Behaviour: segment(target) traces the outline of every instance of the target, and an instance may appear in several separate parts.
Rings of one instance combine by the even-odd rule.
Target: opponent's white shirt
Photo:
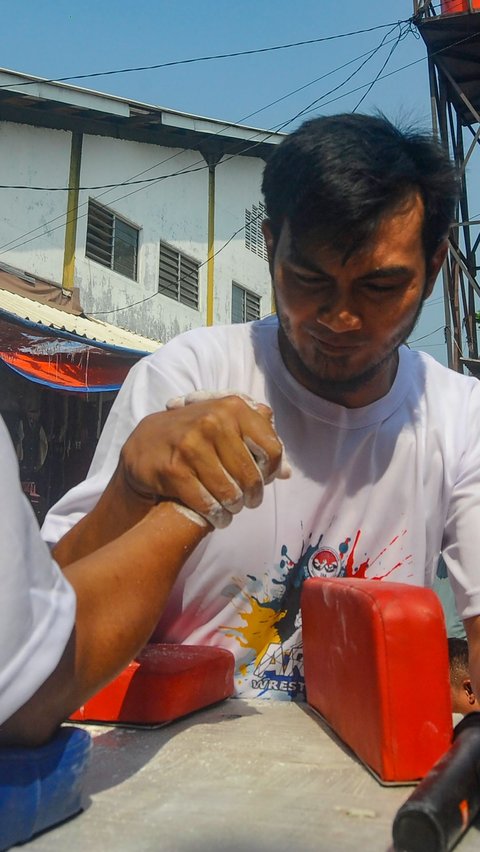
[[[52,559],[48,548],[42,538],[32,509],[21,489],[17,461],[5,424],[0,417],[0,457],[1,461],[0,498],[0,724],[7,719],[28,700],[55,669],[62,655],[74,625],[76,604],[74,591]]]
[[[387,396],[365,407],[351,410],[321,399],[301,386],[286,370],[278,350],[276,318],[255,323],[195,330],[177,338],[133,368],[118,396],[98,446],[88,479],[59,502],[48,517],[43,531],[48,541],[55,541],[94,505],[114,470],[122,444],[141,418],[154,411],[164,409],[167,399],[196,390],[238,389],[273,408],[276,426],[294,473],[289,480],[277,480],[267,486],[261,508],[240,511],[229,528],[208,535],[183,567],[155,635],[162,641],[217,645],[232,649],[237,660],[236,679],[239,694],[250,696],[295,697],[304,694],[299,602],[303,579],[309,576],[359,576],[430,586],[441,549],[456,592],[458,610],[464,617],[480,613],[480,383],[444,368],[428,356],[402,347],[395,381]]]

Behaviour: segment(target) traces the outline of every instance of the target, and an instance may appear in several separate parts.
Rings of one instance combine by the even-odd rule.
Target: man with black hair
[[[302,582],[309,576],[357,576],[431,586],[441,550],[447,565],[471,645],[470,664],[476,690],[480,693],[480,584],[476,581],[480,534],[480,444],[474,424],[480,423],[480,385],[403,346],[412,330],[444,260],[457,197],[457,178],[445,152],[431,137],[398,129],[381,117],[342,115],[310,120],[280,144],[266,165],[263,186],[268,219],[263,224],[278,315],[251,324],[198,329],[179,336],[133,369],[120,392],[98,446],[89,477],[51,511],[43,531],[61,564],[98,546],[137,519],[158,499],[173,498],[205,518],[216,530],[195,549],[177,578],[154,636],[162,641],[222,645],[235,653],[238,695],[302,699],[304,693],[300,604]],[[274,423],[258,404],[266,404],[273,411]],[[126,452],[120,449],[131,432]]]
[[[473,712],[478,712],[480,709],[480,705],[473,691],[469,670],[469,665],[468,644],[464,638],[448,638],[448,645],[450,672],[450,682],[453,713],[460,713],[464,715]]]

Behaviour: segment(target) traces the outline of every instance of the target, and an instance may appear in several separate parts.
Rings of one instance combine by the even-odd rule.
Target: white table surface
[[[94,738],[93,758],[86,786],[86,811],[21,847],[29,852],[168,852],[378,852],[387,852],[391,845],[391,826],[396,811],[414,788],[410,787],[382,787],[358,761],[328,731],[321,721],[304,705],[274,701],[244,701],[232,699],[159,729],[141,731],[107,727],[87,727]],[[456,848],[462,852],[480,849],[480,831],[474,825]]]

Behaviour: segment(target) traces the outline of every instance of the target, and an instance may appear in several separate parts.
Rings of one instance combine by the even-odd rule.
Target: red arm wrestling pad
[[[214,647],[165,644],[148,644],[140,654],[120,675],[90,699],[69,718],[73,720],[118,723],[141,725],[155,725],[171,721],[231,696],[234,691],[234,657],[228,650]]]
[[[355,578],[313,578],[305,581],[302,594],[302,625],[307,701],[367,766],[385,783],[414,781],[423,777],[451,744],[452,726],[448,650],[443,612],[439,599],[432,590],[404,584]]]

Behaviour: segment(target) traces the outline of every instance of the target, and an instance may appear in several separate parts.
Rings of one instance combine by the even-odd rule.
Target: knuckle
[[[243,490],[247,491],[251,491],[261,487],[262,481],[260,470],[253,460],[248,460],[242,466],[242,478]]]
[[[168,482],[172,482],[174,481],[178,483],[185,481],[186,477],[186,472],[183,463],[176,453],[174,454],[164,463],[161,475],[162,480]]]
[[[235,414],[242,410],[246,407],[246,403],[242,398],[234,394],[230,394],[232,395],[227,396],[220,401],[222,403],[222,407],[231,412]]]
[[[277,441],[269,453],[270,464],[273,469],[277,468],[281,461],[283,451],[282,447]]]
[[[202,416],[200,423],[203,434],[208,437],[212,437],[219,429],[222,420],[220,412],[216,409],[205,412]]]
[[[216,489],[216,496],[219,502],[223,504],[228,503],[233,503],[240,499],[242,494],[241,488],[235,483],[224,482],[224,483],[218,485]]]

